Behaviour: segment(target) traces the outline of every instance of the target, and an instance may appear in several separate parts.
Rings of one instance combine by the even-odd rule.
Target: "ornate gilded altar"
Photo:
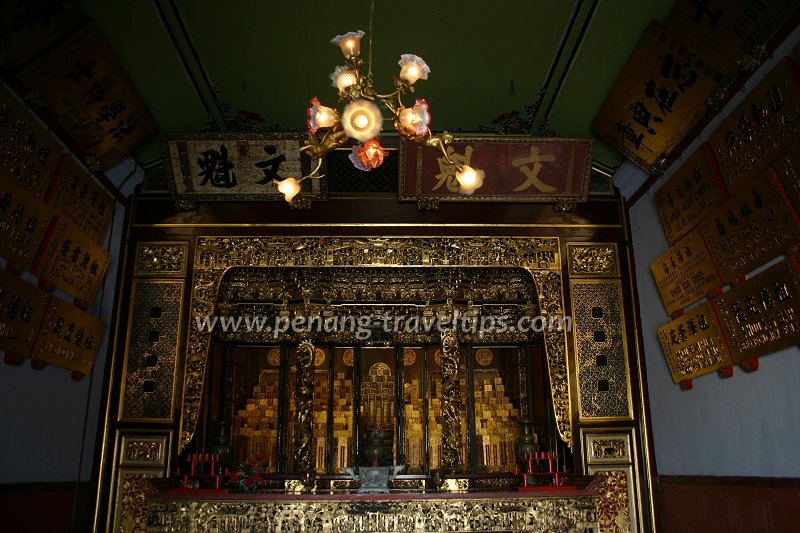
[[[183,453],[207,453],[215,441],[217,420],[229,420],[236,461],[262,455],[266,474],[279,475],[311,470],[316,477],[340,473],[340,468],[357,464],[362,441],[370,428],[384,429],[393,464],[406,464],[411,471],[427,477],[436,471],[468,472],[477,477],[513,472],[520,419],[536,419],[542,449],[557,450],[565,462],[558,465],[577,474],[607,473],[603,489],[616,498],[598,518],[605,524],[631,523],[636,531],[649,520],[647,473],[649,446],[640,431],[642,403],[631,324],[627,261],[620,254],[625,229],[612,199],[581,214],[551,214],[537,223],[526,207],[504,206],[502,224],[484,221],[457,226],[395,226],[307,223],[294,212],[283,222],[244,225],[237,211],[220,210],[218,219],[231,221],[199,227],[192,213],[178,214],[160,201],[143,199],[131,228],[130,250],[122,260],[131,279],[120,295],[114,379],[108,392],[114,400],[106,429],[100,498],[108,529],[137,531],[148,519],[134,510],[142,498],[142,478],[173,476]],[[383,333],[383,328],[370,326],[370,340],[353,338],[359,332],[317,332],[306,336],[274,331],[200,331],[195,318],[244,315],[265,317],[268,323],[301,314],[340,319],[364,310],[389,321],[414,314],[420,317],[466,316],[477,319],[505,313],[511,325],[528,316],[556,319],[556,327],[533,331],[457,332],[454,339],[423,329]],[[391,223],[416,225],[416,211]]]

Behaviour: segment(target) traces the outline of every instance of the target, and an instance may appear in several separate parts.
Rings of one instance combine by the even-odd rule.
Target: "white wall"
[[[96,434],[104,413],[101,400],[115,294],[119,252],[124,219],[124,208],[116,202],[113,218],[103,244],[112,255],[102,290],[89,310],[106,322],[106,332],[91,374],[78,382],[71,380],[69,370],[50,365],[39,371],[33,370],[27,358],[21,366],[15,367],[0,363],[0,483],[53,482],[83,480],[90,480],[95,457]],[[123,193],[128,196],[135,185],[142,181],[143,173],[128,157],[105,174],[115,183],[120,184],[130,175],[123,187]],[[28,273],[23,273],[24,278],[35,284],[37,279]],[[53,293],[71,302],[72,298],[59,291]],[[0,258],[0,268],[4,268],[5,261]]]
[[[679,165],[679,160],[650,191],[630,209],[630,219],[637,271],[642,329],[657,468],[659,475],[708,475],[733,476],[800,477],[800,348],[794,347],[761,357],[759,370],[748,375],[736,367],[733,378],[721,379],[714,373],[694,379],[694,389],[684,392],[673,382],[657,337],[657,329],[670,320],[662,305],[649,265],[669,248],[655,207],[654,192]],[[800,39],[800,30],[796,30],[765,66],[756,73],[743,90],[685,153],[690,156],[695,149],[771,68],[775,60],[789,54]],[[643,182],[645,176],[626,163],[620,188],[624,192],[636,189],[629,184]]]

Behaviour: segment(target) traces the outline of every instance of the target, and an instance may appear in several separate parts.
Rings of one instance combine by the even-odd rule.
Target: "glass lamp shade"
[[[412,85],[419,79],[427,80],[430,69],[422,58],[412,54],[402,54],[399,63],[401,69],[399,77],[404,80],[409,84]]]
[[[349,59],[357,57],[360,55],[360,40],[366,34],[361,30],[354,32],[349,32],[343,35],[338,35],[331,40],[332,44],[339,46],[345,58]]]
[[[278,190],[283,194],[286,201],[290,203],[295,196],[300,192],[302,187],[299,181],[293,177],[288,177],[280,181],[274,180],[273,181],[277,186]]]
[[[370,170],[381,165],[384,159],[388,154],[381,146],[379,138],[376,137],[354,148],[353,154],[361,164],[353,163],[356,167],[362,170]]]
[[[340,92],[344,91],[349,87],[356,84],[358,80],[357,73],[355,69],[345,66],[337,66],[334,72],[329,75],[332,81],[332,86],[337,88]]]
[[[332,127],[340,118],[337,111],[332,108],[321,105],[318,99],[315,97],[310,100],[307,110],[307,125],[309,133],[314,134],[319,129]]]
[[[456,178],[459,184],[459,192],[462,194],[469,195],[473,194],[476,189],[480,188],[483,184],[485,173],[484,171],[475,169],[465,164],[461,169],[456,172]]]
[[[360,98],[346,105],[343,111],[341,122],[344,131],[347,136],[363,143],[372,139],[381,131],[383,118],[380,109],[374,102]]]
[[[410,108],[401,108],[398,113],[399,122],[402,128],[411,131],[416,135],[423,135],[428,134],[431,117],[428,104],[424,99],[417,99],[414,106]]]

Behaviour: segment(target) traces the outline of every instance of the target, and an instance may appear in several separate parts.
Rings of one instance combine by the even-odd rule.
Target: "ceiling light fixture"
[[[341,146],[350,138],[358,142],[349,157],[357,168],[366,171],[379,167],[387,153],[381,146],[379,135],[383,126],[382,106],[392,114],[394,128],[403,139],[428,147],[440,150],[445,161],[455,167],[461,194],[471,194],[483,184],[484,172],[455,162],[447,154],[446,147],[454,138],[448,131],[433,136],[430,130],[431,116],[427,102],[418,98],[410,108],[402,103],[402,96],[414,92],[414,83],[427,79],[430,69],[423,59],[413,54],[402,54],[399,62],[400,72],[394,78],[395,91],[387,94],[377,94],[373,87],[372,70],[372,41],[370,37],[366,76],[361,73],[364,62],[360,56],[361,40],[366,34],[361,30],[334,37],[330,42],[340,47],[345,59],[345,65],[336,67],[330,78],[339,92],[339,100],[345,104],[341,113],[335,109],[322,105],[316,97],[312,98],[307,109],[308,141],[300,150],[317,160],[313,172],[300,178],[290,177],[274,182],[289,204],[301,190],[303,180],[323,178],[319,172],[325,155]],[[374,0],[370,4],[369,26],[371,35],[374,4]]]

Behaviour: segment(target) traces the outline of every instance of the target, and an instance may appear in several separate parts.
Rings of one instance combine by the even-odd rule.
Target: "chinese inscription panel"
[[[486,178],[483,186],[470,196],[460,195],[455,166],[449,164],[440,151],[420,146],[412,142],[402,142],[400,150],[400,200],[424,197],[434,197],[450,200],[475,200],[551,201],[561,198],[574,198],[583,202],[587,199],[592,157],[593,141],[589,139],[509,137],[457,137],[446,148],[449,158],[458,164],[467,165],[484,171]]]
[[[706,295],[710,291],[722,285],[717,271],[704,243],[700,229],[696,228],[672,246],[654,262],[650,266],[664,306],[668,314],[683,308]]]
[[[737,363],[800,343],[800,278],[796,259],[791,258],[780,262],[743,283],[735,286],[716,300],[715,304],[735,362]]]
[[[732,365],[732,361],[710,303],[706,302],[658,329],[659,339],[674,382],[678,383],[685,379],[691,379],[714,371],[724,365]]]
[[[647,171],[674,149],[693,124],[706,110],[706,101],[722,78],[691,50],[679,42],[664,28],[653,21],[646,31],[594,120],[592,128],[627,157]]]
[[[722,203],[726,197],[724,188],[714,175],[709,157],[713,157],[708,152],[708,144],[702,146],[690,156],[687,160],[667,181],[657,192],[655,200],[664,231],[669,243],[674,244],[678,239],[696,226],[707,215],[708,211]]]
[[[198,200],[248,200],[283,199],[273,180],[281,180],[288,177],[300,178],[311,172],[311,159],[301,153],[303,134],[268,134],[257,133],[225,134],[216,134],[172,135],[165,138],[165,151],[168,155],[168,171],[171,175],[171,185],[177,198],[190,198]],[[313,199],[322,199],[324,195],[324,181],[316,179],[304,181],[304,194]],[[320,173],[325,174],[324,166]]]

